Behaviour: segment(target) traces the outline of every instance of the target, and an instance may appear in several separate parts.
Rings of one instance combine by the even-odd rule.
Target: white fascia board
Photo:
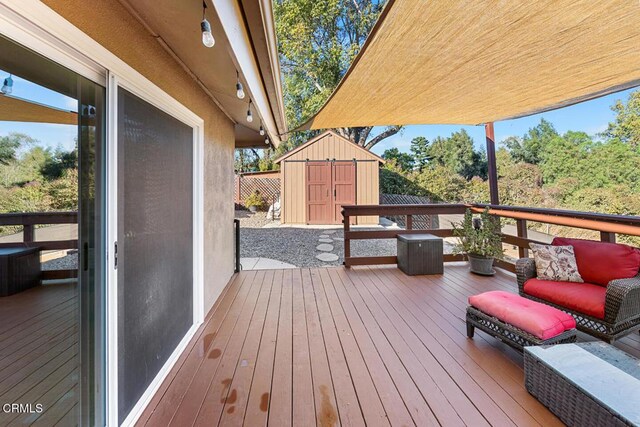
[[[234,56],[239,69],[242,73],[252,98],[253,103],[263,121],[263,125],[275,146],[279,145],[281,141],[278,133],[278,129],[272,114],[266,91],[262,83],[259,67],[255,59],[248,31],[245,25],[240,6],[236,0],[213,0],[212,2],[231,47]]]

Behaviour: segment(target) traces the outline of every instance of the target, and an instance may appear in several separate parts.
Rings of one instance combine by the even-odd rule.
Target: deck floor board
[[[42,404],[42,412],[33,411],[32,413],[0,412],[0,425],[29,425],[52,426],[58,423],[64,418],[67,426],[77,425],[77,413],[72,410],[77,405],[79,397],[78,392],[79,375],[78,362],[78,324],[77,287],[75,283],[66,283],[41,285],[13,295],[0,298],[0,403]]]
[[[473,340],[466,338],[465,311],[469,295],[491,290],[517,291],[515,276],[501,270],[492,278],[471,275],[463,263],[446,264],[444,275],[408,277],[392,266],[374,267],[302,269],[239,273],[206,321],[197,337],[161,387],[162,393],[154,398],[139,421],[138,426],[185,425],[309,426],[340,425],[400,426],[409,425],[474,425],[561,426],[561,422],[524,389],[522,355],[479,330]],[[622,339],[614,345],[640,357],[640,338],[637,334]],[[203,349],[201,336],[216,333]],[[219,350],[215,359],[205,357],[213,349]],[[581,333],[580,340],[593,340]]]

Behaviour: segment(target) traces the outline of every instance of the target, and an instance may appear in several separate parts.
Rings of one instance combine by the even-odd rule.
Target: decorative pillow
[[[530,246],[533,252],[537,273],[538,279],[545,280],[575,282],[585,282],[579,274],[573,246],[562,246],[542,245],[531,243]]]

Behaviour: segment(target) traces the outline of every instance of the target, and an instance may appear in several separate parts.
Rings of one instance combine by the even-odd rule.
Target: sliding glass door
[[[104,423],[105,393],[104,347],[105,281],[105,87],[0,35],[0,83],[4,83],[0,97],[0,222],[0,242],[0,361],[0,425],[18,424],[61,425],[99,425]]]

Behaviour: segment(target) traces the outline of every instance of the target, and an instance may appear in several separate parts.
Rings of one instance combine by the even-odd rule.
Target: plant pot
[[[467,254],[467,259],[468,257],[470,267],[470,271],[476,274],[487,276],[491,276],[495,274],[493,267],[494,258],[488,257],[476,256],[478,255]]]
[[[256,213],[257,211],[257,206],[249,206],[249,211],[253,213]]]

